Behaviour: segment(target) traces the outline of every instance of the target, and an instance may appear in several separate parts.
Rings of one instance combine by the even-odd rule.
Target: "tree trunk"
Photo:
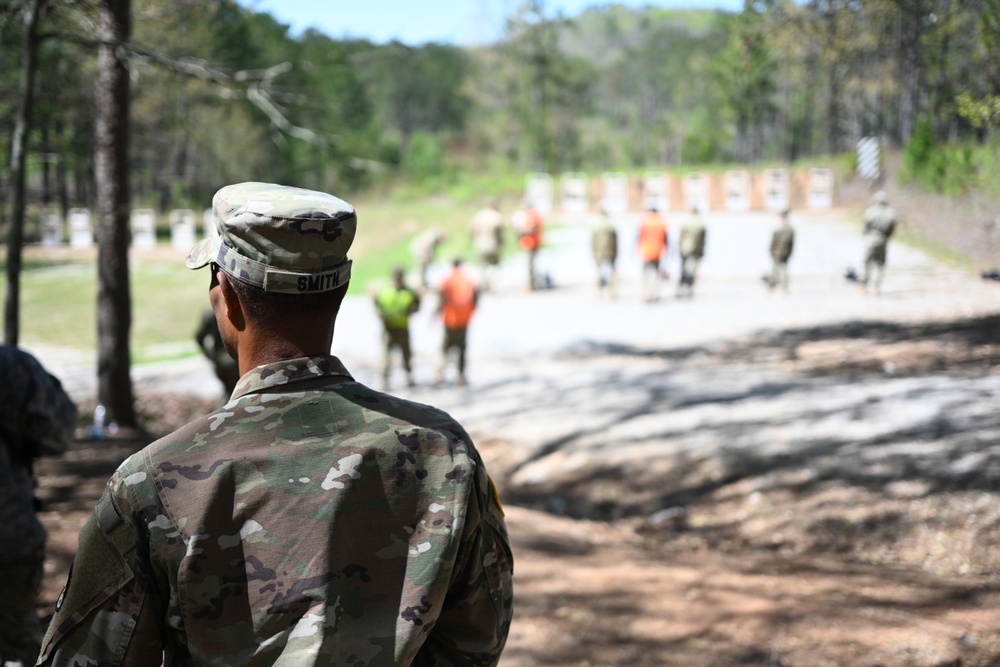
[[[7,277],[4,329],[4,342],[10,345],[17,345],[19,336],[19,293],[25,210],[25,171],[28,137],[30,133],[34,98],[34,84],[37,66],[38,45],[37,28],[42,9],[46,0],[26,0],[24,7],[24,36],[22,48],[21,75],[19,94],[20,98],[11,147],[11,165],[10,188],[11,214],[8,240]]]
[[[67,151],[65,151],[66,140],[64,134],[64,127],[62,121],[57,119],[55,125],[56,139],[56,143],[59,148],[56,166],[56,186],[59,202],[59,207],[61,215],[61,220],[67,220],[69,207],[69,198],[67,182],[68,176],[66,169],[67,155]]]
[[[129,278],[127,225],[130,199],[129,194],[128,159],[130,83],[122,46],[130,37],[130,0],[101,0],[98,31],[101,43],[99,48],[96,99],[96,140],[95,165],[98,253],[98,399],[107,409],[110,418],[125,426],[136,426],[130,367],[130,341],[131,307]]]

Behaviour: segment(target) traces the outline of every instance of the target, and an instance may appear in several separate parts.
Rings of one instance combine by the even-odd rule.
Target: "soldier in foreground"
[[[888,242],[894,231],[896,224],[896,212],[888,203],[888,198],[885,192],[880,190],[873,195],[873,204],[866,209],[864,213],[865,262],[864,274],[861,281],[862,291],[867,292],[870,283],[874,294],[879,294],[885,267],[887,246]]]
[[[33,356],[14,346],[0,345],[0,404],[4,405],[0,417],[0,591],[0,666],[10,663],[33,664],[38,655],[42,631],[37,614],[37,598],[42,579],[47,534],[36,514],[33,468],[35,458],[62,454],[73,439],[77,410],[62,388],[60,381],[49,374]]]
[[[781,212],[779,223],[773,228],[770,244],[770,253],[772,260],[772,269],[767,281],[769,291],[780,285],[784,291],[788,292],[788,275],[787,264],[792,253],[794,242],[795,231],[790,222],[789,217],[790,211],[786,208]]]
[[[459,424],[439,410],[379,393],[357,382],[330,352],[335,323],[352,272],[348,253],[358,222],[353,207],[329,194],[270,184],[245,183],[220,189],[213,201],[219,235],[195,245],[186,260],[190,269],[209,267],[209,295],[227,348],[237,359],[243,374],[229,404],[150,445],[121,464],[81,535],[78,555],[42,646],[41,665],[356,665],[496,665],[509,630],[512,608],[512,559],[497,493],[470,438]]]

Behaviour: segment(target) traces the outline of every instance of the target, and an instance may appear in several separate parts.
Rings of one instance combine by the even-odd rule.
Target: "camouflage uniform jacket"
[[[591,248],[595,261],[600,262],[606,261],[611,262],[615,262],[617,255],[617,233],[613,225],[606,220],[602,220],[592,231],[591,236]]]
[[[33,356],[13,346],[0,345],[0,419],[0,563],[9,563],[37,553],[43,548],[47,533],[35,514],[32,462],[40,456],[62,454],[72,440],[77,414],[76,408],[64,391],[59,380],[49,374]]]
[[[336,357],[320,356],[260,366],[242,377],[229,404],[147,447],[121,464],[81,536],[78,556],[44,641],[39,664],[134,665],[164,665],[352,665],[357,666],[496,665],[505,641],[512,615],[512,561],[497,493],[467,433],[440,410],[378,393],[354,381]]]
[[[773,260],[780,262],[786,262],[791,256],[794,244],[794,228],[787,224],[779,224],[773,229],[770,247],[770,253]]]
[[[704,224],[697,220],[687,222],[683,225],[680,232],[679,248],[681,258],[692,257],[700,260],[704,254],[706,231]]]
[[[888,205],[876,204],[866,208],[864,215],[864,233],[869,247],[878,246],[885,246],[894,231],[896,223],[896,211]]]

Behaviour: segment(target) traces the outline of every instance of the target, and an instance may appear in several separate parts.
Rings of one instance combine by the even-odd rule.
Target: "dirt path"
[[[444,407],[473,433],[503,493],[516,555],[517,613],[503,667],[633,665],[935,666],[1000,664],[1000,502],[1000,345],[1000,285],[939,267],[919,253],[894,245],[882,298],[864,298],[840,277],[861,253],[857,230],[834,214],[800,216],[790,295],[767,295],[761,285],[770,215],[710,216],[708,251],[694,300],[639,303],[637,263],[623,260],[621,297],[615,302],[594,300],[585,226],[566,220],[541,258],[557,289],[527,295],[520,286],[524,268],[515,258],[506,268],[497,291],[487,295],[473,325],[469,389],[416,387],[398,393]],[[111,470],[141,439],[80,444],[65,457],[39,466],[52,542],[44,604],[52,605],[74,549],[76,533]],[[166,431],[211,406],[215,393],[209,368],[199,360],[136,370],[142,412],[161,415],[151,430]],[[361,381],[376,381],[378,326],[366,299],[346,303],[334,348]],[[438,325],[422,314],[413,327],[418,378],[429,379],[436,360]],[[85,407],[92,392],[89,370],[66,364],[64,378]],[[623,219],[618,227],[623,244],[634,236],[634,219]]]

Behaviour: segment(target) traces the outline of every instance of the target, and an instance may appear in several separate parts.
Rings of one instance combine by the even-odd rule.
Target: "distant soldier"
[[[447,239],[447,234],[443,231],[431,227],[415,237],[411,245],[411,253],[418,266],[421,287],[426,289],[430,286],[428,278],[428,274],[430,267],[434,261],[438,249]]]
[[[681,274],[678,283],[677,297],[693,297],[693,289],[699,263],[703,257],[705,246],[706,230],[698,208],[694,208],[690,219],[684,223],[680,230],[679,247],[681,262]]]
[[[240,377],[238,364],[227,351],[223,343],[214,312],[210,306],[203,313],[198,327],[195,334],[195,338],[205,357],[212,363],[215,373],[224,386],[225,401],[228,401]]]
[[[467,328],[478,302],[478,289],[476,285],[461,268],[462,263],[460,259],[455,259],[451,273],[439,284],[439,311],[445,328],[442,353],[435,380],[435,386],[439,386],[443,383],[449,352],[455,348],[457,355],[458,386],[466,386],[467,382],[465,373],[466,363]]]
[[[788,289],[788,281],[787,264],[793,249],[795,232],[790,223],[789,216],[790,211],[786,208],[781,212],[779,223],[773,228],[770,245],[770,252],[772,260],[772,269],[767,282],[769,291],[780,285],[787,293]]]
[[[381,289],[375,296],[375,304],[378,314],[384,325],[383,346],[382,381],[384,389],[388,389],[391,370],[392,350],[399,348],[409,387],[414,386],[412,371],[412,357],[409,330],[409,317],[419,309],[421,299],[415,291],[406,286],[403,268],[395,268],[392,273],[392,284]]]
[[[503,240],[503,218],[495,201],[491,201],[482,209],[476,213],[471,222],[471,231],[474,245],[479,256],[483,274],[482,289],[489,290],[500,262]]]
[[[542,240],[544,221],[542,214],[532,203],[528,203],[526,207],[515,213],[513,223],[518,233],[520,247],[527,253],[528,265],[528,285],[530,290],[536,290],[539,285],[536,272],[536,257],[542,245]]]
[[[591,237],[591,245],[598,276],[598,297],[606,291],[612,299],[616,297],[616,262],[618,246],[617,241],[617,232],[611,221],[609,213],[602,209],[599,220],[592,230]]]
[[[897,218],[896,211],[889,206],[886,192],[879,190],[873,196],[873,204],[864,211],[864,228],[863,232],[866,245],[864,274],[861,281],[862,290],[866,291],[871,280],[874,293],[879,294],[885,267],[887,244],[895,229]]]
[[[0,436],[0,584],[3,592],[0,598],[0,665],[13,664],[34,665],[40,649],[42,632],[37,615],[37,598],[42,579],[47,532],[36,515],[33,468],[35,458],[63,453],[72,441],[77,414],[76,408],[64,391],[59,380],[49,374],[33,356],[13,346],[0,345]]]
[[[643,300],[648,303],[659,299],[659,294],[661,275],[661,261],[668,248],[668,231],[667,226],[655,205],[651,205],[640,223],[637,242],[637,248],[643,264],[642,284]]]

